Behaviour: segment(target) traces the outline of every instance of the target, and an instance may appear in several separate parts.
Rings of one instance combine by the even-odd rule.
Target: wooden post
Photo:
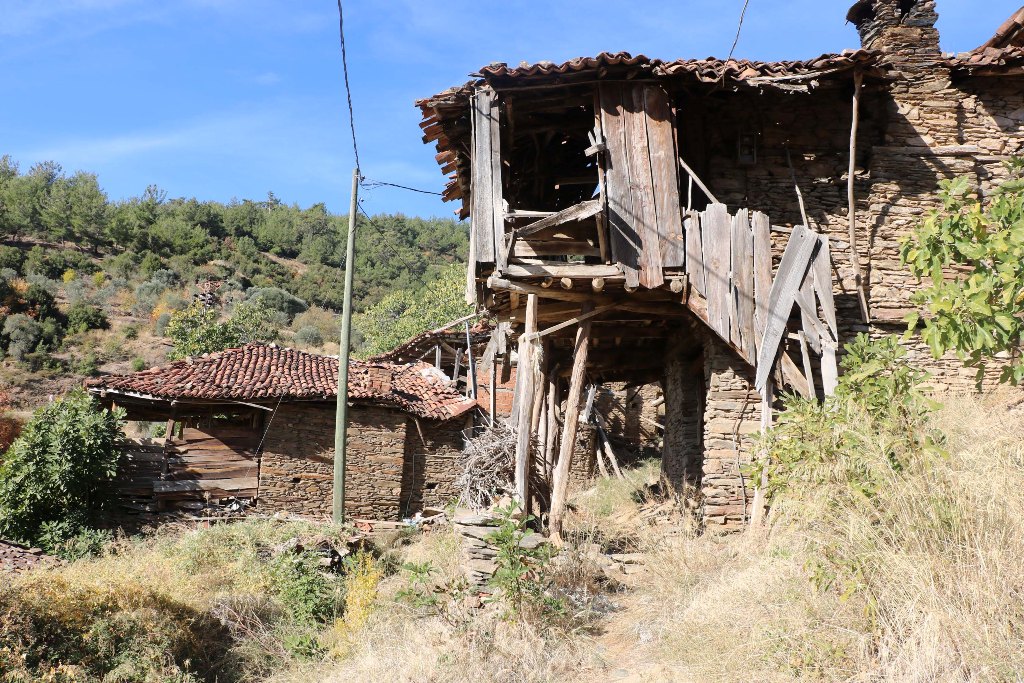
[[[548,423],[546,438],[544,445],[545,473],[550,487],[555,461],[555,452],[558,436],[558,367],[554,366],[549,369],[547,380],[546,400],[548,405],[546,411]]]
[[[529,335],[537,331],[538,297],[530,293],[527,297],[525,332],[519,339],[519,353],[517,369],[517,412],[515,426],[517,432],[515,474],[515,482],[516,494],[523,511],[527,510],[529,499],[528,483],[530,468],[530,451],[532,416],[532,404],[535,397],[533,352],[536,343],[529,341]]]
[[[755,486],[751,511],[749,531],[753,532],[761,527],[764,516],[764,510],[766,502],[765,491],[768,481],[766,468]],[[762,390],[760,430],[763,438],[771,426],[772,421],[771,404],[771,398],[774,390],[773,383],[769,378]],[[763,448],[758,456],[766,467],[769,455]]]
[[[573,353],[573,362],[563,422],[559,456],[554,469],[550,517],[549,524],[551,539],[554,543],[562,543],[561,533],[567,496],[572,457],[576,444],[581,397],[585,376],[590,337],[591,321],[587,316],[580,324],[576,335]],[[585,315],[592,309],[593,303],[587,302],[582,305],[581,314]]]
[[[465,332],[467,347],[467,360],[468,366],[467,387],[471,392],[471,398],[475,401],[478,396],[478,391],[475,361],[472,348],[472,341],[469,322],[465,321]]]
[[[496,418],[496,382],[497,364],[492,362],[489,380],[489,426],[493,428]],[[502,364],[507,363],[507,359],[503,359]]]
[[[855,173],[858,129],[859,125],[859,109],[863,80],[863,74],[859,71],[854,72],[854,92],[853,97],[847,195],[848,193],[848,229],[852,264],[855,272],[855,282],[864,323],[870,322],[870,311],[866,294],[863,273],[857,245],[856,230],[855,183]]]

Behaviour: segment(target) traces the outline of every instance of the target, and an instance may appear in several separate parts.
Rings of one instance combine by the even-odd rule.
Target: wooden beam
[[[567,497],[572,457],[575,450],[581,397],[587,362],[591,324],[588,317],[581,322],[577,332],[573,353],[573,362],[565,411],[558,459],[554,469],[549,527],[552,541],[559,545],[562,541],[561,533]],[[594,305],[588,302],[582,305],[581,316],[588,314]]]
[[[568,222],[584,220],[593,216],[600,212],[601,208],[600,200],[594,199],[577,204],[521,228],[515,230],[516,237],[521,239],[547,228],[555,227]]]
[[[679,163],[708,198],[712,204],[717,204],[721,203],[711,192],[699,177],[688,164],[684,161],[682,157],[679,157]]]
[[[602,314],[612,309],[619,307],[619,303],[612,303],[579,315],[564,321],[547,329],[527,335],[527,339],[531,341],[548,335],[571,326],[579,324],[585,320],[589,320],[594,317]]]
[[[855,178],[857,139],[859,124],[859,110],[863,81],[863,74],[859,71],[854,72],[854,89],[852,105],[852,113],[847,191],[848,199],[848,233],[850,245],[851,260],[854,270],[858,299],[861,309],[862,321],[866,323],[870,321],[870,311],[866,293],[863,272],[857,245],[855,187]]]
[[[526,332],[519,338],[519,353],[517,369],[517,386],[516,390],[517,408],[514,425],[516,432],[515,486],[517,498],[524,512],[529,509],[529,485],[531,432],[532,404],[535,398],[534,374],[534,365],[539,359],[534,358],[535,343],[528,340],[528,336],[537,330],[538,296],[530,294],[527,300]]]
[[[622,271],[616,266],[596,264],[509,264],[504,272],[507,277],[514,278],[537,277],[552,277],[556,278],[571,277],[591,279],[595,277],[603,277],[610,278],[622,275]]]

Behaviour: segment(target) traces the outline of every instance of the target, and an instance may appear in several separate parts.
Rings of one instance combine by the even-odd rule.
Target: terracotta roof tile
[[[338,358],[267,344],[255,343],[239,348],[173,362],[167,365],[127,375],[101,377],[85,381],[87,388],[94,393],[113,392],[134,394],[161,400],[265,401],[286,400],[333,400],[337,395]],[[423,418],[445,420],[464,414],[476,404],[450,387],[447,378],[434,367],[423,363],[402,364],[368,361],[351,361],[349,367],[349,399],[394,407]]]

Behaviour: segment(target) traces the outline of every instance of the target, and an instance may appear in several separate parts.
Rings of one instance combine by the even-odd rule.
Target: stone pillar
[[[940,57],[939,36],[936,26],[938,17],[934,0],[859,0],[849,11],[847,19],[856,25],[864,48],[897,55],[903,58],[932,59]]]
[[[682,491],[687,485],[697,488],[700,484],[702,465],[703,410],[705,387],[703,364],[691,345],[688,349],[677,344],[672,344],[666,353],[663,389],[665,410],[662,464],[662,478],[673,490]]]
[[[742,527],[748,515],[753,495],[753,484],[740,469],[751,462],[754,441],[760,430],[760,397],[754,387],[754,370],[721,343],[710,342],[705,349],[705,370],[707,378],[707,394],[704,415],[704,456],[700,490],[703,498],[703,517],[708,530],[716,528],[731,530]]]

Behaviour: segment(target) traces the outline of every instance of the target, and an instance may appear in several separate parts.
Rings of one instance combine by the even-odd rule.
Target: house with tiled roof
[[[130,421],[167,422],[163,443],[127,449],[119,484],[128,504],[141,511],[200,508],[214,502],[236,498],[253,503],[259,511],[325,516],[331,513],[338,358],[269,344],[253,343],[243,347],[186,359],[132,374],[88,379],[85,388],[107,406],[124,408]],[[443,505],[453,498],[458,456],[475,402],[458,392],[442,370],[423,362],[352,361],[349,370],[350,418],[346,467],[346,514],[384,520],[410,514],[427,505]]]
[[[443,198],[470,223],[466,299],[510,326],[520,370],[512,422],[534,433],[517,441],[517,491],[526,502],[537,479],[561,501],[579,427],[573,412],[586,413],[588,386],[609,382],[659,383],[663,390],[662,480],[678,491],[691,491],[708,527],[739,527],[763,514],[763,491],[747,476],[758,433],[770,424],[775,401],[783,391],[824,399],[838,384],[841,349],[860,332],[876,337],[905,331],[919,284],[899,257],[900,243],[931,209],[940,209],[939,181],[963,175],[983,199],[1011,174],[1006,161],[1024,154],[1024,8],[1017,11],[983,44],[967,52],[943,53],[937,23],[943,0],[857,0],[844,16],[859,33],[860,46],[807,59],[769,62],[727,57],[662,59],[611,51],[557,62],[491,63],[470,74],[471,80],[418,101],[424,143],[434,144],[444,181]],[[930,371],[936,389],[973,389],[975,378],[952,353],[936,360],[918,336],[905,341],[911,361]]]

